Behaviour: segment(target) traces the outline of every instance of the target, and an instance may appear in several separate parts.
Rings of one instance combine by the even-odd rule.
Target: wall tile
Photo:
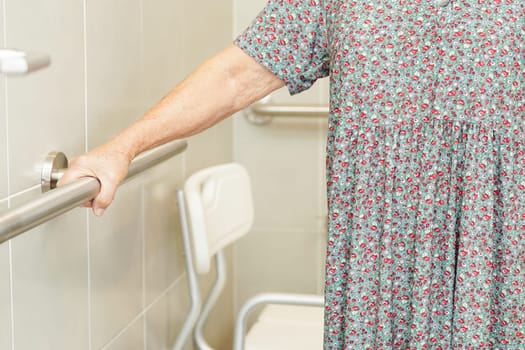
[[[190,302],[186,277],[183,276],[177,283],[148,309],[146,316],[146,350],[171,350],[190,308]],[[183,350],[189,350],[193,349],[192,339],[191,334]]]
[[[97,218],[91,214],[89,218],[90,240],[90,248],[92,327],[92,347],[97,350],[107,343],[123,329],[143,308],[143,253],[141,179],[137,178],[119,188],[114,201],[101,218]]]
[[[106,141],[126,126],[143,114],[145,108],[141,94],[141,34],[140,30],[141,24],[140,0],[95,0],[87,2],[86,16],[87,36],[87,88],[88,104],[87,109],[89,117],[88,124],[88,148],[92,148]]]
[[[146,101],[147,107],[157,101],[181,80],[189,74],[199,65],[211,56],[228,45],[231,41],[232,6],[230,1],[224,0],[204,0],[199,3],[200,10],[196,12],[193,3],[185,1],[156,0],[144,3],[144,81]],[[190,174],[196,170],[208,166],[231,160],[232,154],[232,126],[231,121],[227,121],[199,135],[190,138],[186,157],[187,173]],[[218,29],[211,31],[195,30],[196,23],[205,23],[211,28]]]
[[[323,294],[324,290],[325,268],[328,231],[328,211],[326,185],[326,178],[325,163],[318,165],[318,185],[319,183],[318,192],[318,216],[317,225],[319,228],[319,247],[318,245],[319,259],[318,263],[319,271],[319,287],[318,294]],[[325,160],[326,156],[326,145],[328,126],[328,120],[319,120],[320,126],[318,137],[321,147],[319,147],[321,153],[319,159]]]
[[[235,245],[235,280],[236,310],[249,296],[262,291],[275,291],[322,294],[323,290],[326,229],[326,196],[324,168],[325,160],[326,120],[318,118],[275,118],[269,125],[258,127],[246,122],[244,115],[249,109],[236,115],[234,121],[234,160],[246,166],[252,179],[256,213],[254,230]],[[290,96],[285,87],[272,94],[271,99],[273,103],[306,104],[322,104],[328,102],[328,79],[321,79],[314,87],[298,95]],[[234,31],[236,36],[244,30],[266,4],[265,0],[246,1],[234,0]]]
[[[183,186],[183,157],[180,155],[158,166],[144,174],[144,193],[145,239],[145,282],[146,304],[148,305],[169,287],[184,271],[183,251],[181,237],[181,232],[176,195],[176,190]]]
[[[288,233],[284,235],[280,232],[258,231],[253,231],[238,242],[235,247],[235,279],[239,286],[236,303],[237,308],[250,297],[260,292],[318,293],[323,281],[319,276],[321,273],[319,264],[320,258],[319,254],[320,234],[313,232]]]
[[[82,10],[82,0],[63,1],[59,0],[51,0],[43,2],[35,0],[5,0],[7,17],[6,28],[7,46],[51,54],[52,65],[41,71],[22,77],[8,78],[9,158],[10,170],[10,195],[14,194],[39,182],[39,170],[41,162],[49,151],[60,150],[69,155],[78,154],[83,150],[84,124],[84,100]]]
[[[87,286],[88,280],[86,227],[85,210],[75,209],[67,213],[17,237],[12,240],[13,288],[14,302],[14,340],[17,350],[32,349],[88,349],[88,301]],[[11,199],[11,204],[16,205],[29,201],[40,195],[39,188]]]
[[[39,164],[49,150],[61,150],[71,157],[105,141],[140,115],[200,62],[231,42],[231,5],[229,0],[204,0],[198,5],[204,10],[195,12],[193,2],[162,0],[51,0],[44,2],[33,0],[4,0],[7,8],[7,46],[51,53],[52,67],[19,79],[8,79],[6,102],[0,80],[0,106],[8,106],[6,117],[0,109],[0,136],[7,135],[10,144],[0,142],[0,201],[10,195],[15,205],[38,195],[34,186],[39,180]],[[221,124],[193,143],[195,152],[189,157],[172,161],[121,187],[114,204],[101,219],[82,209],[76,209],[12,241],[13,255],[14,325],[16,349],[88,349],[88,319],[91,319],[91,349],[144,349],[144,319],[141,315],[149,303],[157,299],[183,272],[180,240],[174,204],[170,200],[170,192],[183,181],[184,171],[232,160],[232,125],[230,121]],[[181,310],[188,307],[185,284],[176,284],[177,289],[164,298],[170,311],[166,327],[148,312],[149,322],[159,328],[150,329],[151,350],[165,342],[168,349],[174,338],[171,326],[180,327]],[[10,328],[10,295],[8,245],[0,246],[0,349],[11,349]],[[217,312],[222,328],[231,326],[232,285],[228,284],[226,295]],[[214,31],[199,31],[198,26],[204,22]],[[170,333],[168,340],[153,337],[164,332]],[[84,44],[84,3],[87,32]],[[9,160],[10,174],[3,164],[2,159]],[[84,62],[87,68],[87,77],[84,81]],[[8,174],[13,181],[7,189]]]
[[[0,329],[2,330],[0,333],[0,349],[11,349],[11,298],[10,273],[9,250],[9,243],[7,242],[0,244]],[[1,212],[7,209],[7,201],[0,201],[0,212]]]
[[[204,334],[208,342],[213,349],[222,350],[228,350],[232,349],[232,341],[234,318],[234,313],[231,312],[234,310],[234,284],[231,282],[234,280],[233,255],[233,251],[232,246],[223,249],[226,263],[226,268],[227,282],[214,308],[210,313],[208,320],[204,328]],[[215,280],[216,272],[215,263],[213,260],[210,272],[206,275],[200,276],[199,281],[201,288],[201,294],[205,299]]]
[[[231,43],[232,39],[231,29],[232,17],[232,6],[231,1],[221,0],[204,0],[199,3],[199,11],[195,11],[195,4],[190,1],[177,1],[176,18],[177,28],[174,34],[174,42],[176,53],[176,63],[184,75],[188,74],[204,61]],[[205,167],[231,161],[232,157],[232,122],[227,120],[200,134],[189,138],[189,145],[187,153],[187,175]],[[213,30],[196,30],[196,23],[206,23],[207,28],[213,28]]]
[[[182,65],[181,62],[186,62],[187,50],[181,50],[180,37],[190,32],[190,28],[182,26],[178,20],[180,17],[179,8],[183,2],[179,1],[165,0],[150,0],[143,2],[143,65],[144,63],[143,73],[142,94],[146,107],[150,107],[157,102],[180,81],[189,73],[189,68],[186,64]]]
[[[238,0],[233,0],[236,17],[234,19],[234,34],[238,34],[242,32],[252,21],[255,17],[264,7],[268,0],[254,0],[250,1]]]
[[[255,205],[255,227],[298,231],[296,230],[310,231],[319,229],[319,189],[322,184],[318,176],[319,170],[324,168],[324,151],[318,138],[319,128],[318,121],[306,118],[276,119],[270,124],[263,126],[256,126],[249,123],[243,118],[237,118],[235,138],[235,160],[246,166],[251,176]]]
[[[166,350],[171,349],[190,309],[190,299],[186,275],[182,275],[176,283],[149,308],[147,313],[146,334],[147,350]],[[223,291],[211,313],[205,328],[205,338],[214,350],[228,350],[232,348],[233,320],[233,283],[227,282]],[[205,298],[214,281],[215,275],[214,263],[208,275],[200,276],[198,283],[201,288],[201,297]],[[228,273],[228,281],[232,281],[233,275],[231,270],[232,260],[231,249],[225,249]],[[190,337],[185,345],[185,350],[193,349],[193,343]]]
[[[233,152],[232,147],[232,120],[225,120],[220,123],[198,135],[193,136],[188,139],[188,148],[186,152],[186,171],[188,176],[203,168],[232,161],[232,156]]]
[[[133,322],[124,332],[115,339],[107,346],[102,349],[104,350],[144,350],[144,320],[142,316]]]
[[[172,43],[175,47],[177,52],[176,61],[177,66],[186,74],[194,69],[208,58],[231,43],[232,39],[231,29],[232,17],[232,2],[228,0],[200,0],[197,9],[194,2],[188,1],[177,1],[176,16],[177,30],[172,33],[173,37]],[[204,24],[206,30],[202,29]]]

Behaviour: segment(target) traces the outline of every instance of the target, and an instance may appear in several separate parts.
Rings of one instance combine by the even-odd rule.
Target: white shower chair
[[[225,263],[222,249],[248,233],[253,223],[253,205],[249,175],[240,164],[231,163],[200,170],[187,179],[183,190],[177,192],[181,220],[189,287],[192,303],[190,312],[173,349],[181,350],[194,325],[194,340],[199,350],[213,350],[206,341],[203,335],[203,328],[208,317],[224,286],[226,279]],[[321,350],[323,335],[323,296],[315,295],[272,293],[264,293],[255,296],[242,306],[236,321],[233,350]],[[216,262],[216,279],[201,311],[201,298],[195,272],[202,274],[209,272],[212,257]],[[245,335],[248,314],[257,306],[266,304],[257,320]]]

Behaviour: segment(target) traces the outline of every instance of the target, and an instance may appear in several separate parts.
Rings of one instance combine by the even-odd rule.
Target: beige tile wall
[[[158,166],[154,169],[150,170],[144,184],[144,225],[145,233],[144,237],[145,279],[145,302],[149,305],[161,295],[184,271],[184,265],[179,220],[176,214],[178,209],[174,194],[183,181],[184,157],[177,157]]]
[[[141,0],[96,0],[86,2],[86,47],[87,69],[87,129],[88,147],[91,148],[104,142],[136,118],[147,107],[142,104],[141,92],[144,88],[142,78]]]
[[[111,340],[115,334],[126,326],[128,322],[141,312],[143,305],[142,295],[143,291],[143,244],[141,186],[140,181],[135,180],[122,186],[117,194],[118,200],[108,209],[108,213],[101,218],[97,218],[91,215],[89,219],[90,237],[90,260],[92,344],[94,349],[99,349]]]
[[[76,209],[0,246],[0,349],[13,350],[171,349],[189,306],[182,255],[177,205],[174,192],[193,170],[232,160],[232,121],[228,121],[190,140],[188,151],[122,186],[113,205],[100,220],[84,209]],[[61,150],[71,157],[97,145],[137,118],[201,61],[231,42],[232,6],[228,0],[203,0],[196,7],[194,2],[165,0],[52,0],[44,2],[35,0],[0,0],[0,11],[5,8],[5,21],[0,24],[0,42],[5,46],[50,53],[52,60],[51,67],[26,77],[8,78],[4,93],[4,78],[0,78],[0,210],[16,206],[39,196],[39,173],[41,160],[50,150]],[[228,349],[233,307],[231,283],[213,317],[227,320],[209,331],[212,344],[218,349]],[[202,278],[205,290],[214,275]],[[202,23],[206,23],[214,30],[202,31]]]
[[[246,166],[252,178],[256,213],[253,231],[235,246],[235,300],[237,309],[248,297],[258,292],[269,291],[307,293],[323,293],[325,243],[326,237],[326,207],[324,170],[325,156],[326,120],[306,118],[276,119],[266,126],[255,126],[246,121],[242,112],[235,117],[234,130],[234,159]],[[298,104],[303,103],[327,103],[328,86],[325,79],[306,92],[291,98],[285,88],[271,95],[274,102]],[[245,1],[234,0],[235,15],[234,31],[239,34],[266,4],[266,0]]]
[[[87,247],[85,214],[80,210],[75,210],[36,228],[11,241],[12,249],[12,280],[14,332],[15,349],[55,348],[60,349],[74,348],[87,349],[88,339],[88,328]],[[14,207],[38,197],[40,190],[36,188],[10,197],[10,205]],[[31,336],[27,336],[29,330]]]
[[[4,0],[6,14],[5,30],[6,46],[48,53],[52,56],[52,65],[47,69],[23,78],[14,77],[7,80],[7,106],[9,150],[9,195],[15,194],[38,182],[38,172],[39,162],[50,150],[61,150],[70,154],[79,154],[84,148],[84,143],[78,141],[84,139],[84,87],[83,66],[84,62],[82,25],[83,21],[82,0],[69,1],[59,0],[42,1],[26,0]]]
[[[168,291],[160,295],[151,305],[147,311],[146,318],[146,322],[145,335],[147,343],[147,350],[170,350],[177,334],[176,331],[181,327],[184,320],[182,316],[188,313],[190,301],[188,296],[186,279],[181,277],[175,283]],[[187,343],[184,350],[191,350],[191,344]],[[222,349],[228,349],[228,347],[223,346]]]
[[[121,334],[110,343],[104,347],[104,350],[141,350],[145,348],[144,341],[144,322],[143,315],[133,321]]]

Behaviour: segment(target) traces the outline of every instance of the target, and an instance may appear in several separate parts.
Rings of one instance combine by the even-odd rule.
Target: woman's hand
[[[92,177],[97,179],[101,185],[99,194],[92,200],[83,206],[92,208],[95,215],[100,216],[113,200],[117,187],[127,175],[130,162],[129,156],[125,153],[113,150],[108,147],[102,146],[74,159],[70,162],[69,167],[60,180],[57,185],[60,186],[84,177]]]

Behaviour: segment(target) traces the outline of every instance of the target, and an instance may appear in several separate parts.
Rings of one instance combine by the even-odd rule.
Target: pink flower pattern
[[[237,38],[236,44],[286,82],[291,94],[303,91],[321,77],[330,76],[331,97],[327,151],[327,183],[329,214],[329,232],[326,271],[325,349],[525,349],[525,0],[271,0],[249,28]]]

